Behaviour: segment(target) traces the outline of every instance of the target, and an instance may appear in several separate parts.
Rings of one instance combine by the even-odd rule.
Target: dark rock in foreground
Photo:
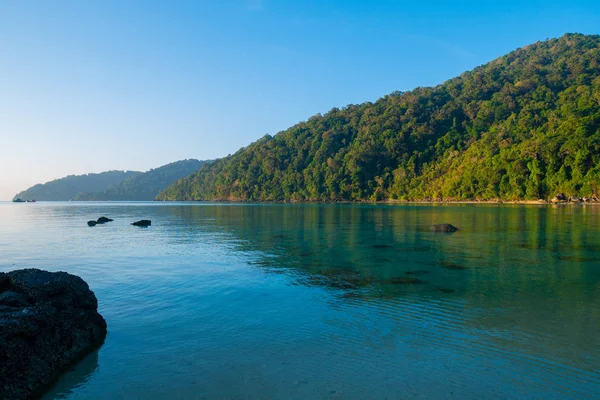
[[[58,377],[65,370],[102,344],[106,336],[106,322],[97,311],[97,299],[86,283],[79,277],[63,272],[53,273],[36,269],[25,269],[0,274],[0,399],[27,399],[39,397]]]
[[[97,219],[99,220],[95,221],[99,224],[103,224],[108,222],[112,222],[114,220],[103,216]]]
[[[131,225],[142,227],[147,227],[151,225],[151,220],[142,220],[132,223]]]
[[[441,232],[450,233],[458,231],[459,229],[454,226],[450,224],[434,224],[429,227],[430,230],[434,232]]]
[[[92,227],[96,225],[98,223],[95,221],[91,220],[87,222],[88,226]]]

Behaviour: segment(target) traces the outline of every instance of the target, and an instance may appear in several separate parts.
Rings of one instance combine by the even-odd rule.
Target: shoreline
[[[62,203],[66,202],[83,204],[96,203],[149,203],[153,202],[162,203],[199,203],[248,204],[387,204],[391,205],[432,204],[440,205],[449,204],[481,204],[500,205],[504,204],[511,205],[590,205],[600,205],[600,201],[558,201],[554,202],[547,200],[446,200],[396,200],[392,199],[376,201],[360,200],[321,201],[317,200],[304,200],[300,201],[286,200],[235,200],[216,199],[212,200],[156,200],[128,201],[96,200],[92,201],[80,200],[76,201],[70,200],[61,200],[57,201],[51,200],[38,202],[45,203]],[[0,201],[0,203],[12,204],[12,201]]]
[[[410,201],[392,200],[386,202],[392,204],[508,204],[531,205],[600,205],[600,202],[570,202],[568,201],[554,202],[543,200],[512,200],[508,201],[500,200],[452,200],[428,201],[423,200],[421,201]]]
[[[264,201],[262,200],[253,201],[249,200],[231,200],[215,199],[213,200],[154,200],[155,202],[176,203],[174,202],[191,203],[195,202],[200,203],[217,203],[232,204],[236,203],[243,204],[397,204],[399,205],[404,204],[408,205],[413,204],[486,204],[500,205],[502,204],[519,205],[551,205],[555,206],[560,205],[600,205],[600,201],[577,202],[565,201],[554,202],[545,200],[393,200],[371,201],[366,200],[348,201],[319,201],[311,200],[297,201],[275,200]]]

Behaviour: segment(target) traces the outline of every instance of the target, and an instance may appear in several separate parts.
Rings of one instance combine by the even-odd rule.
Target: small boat
[[[12,201],[16,203],[21,203],[25,202],[25,201],[19,198],[15,199]]]

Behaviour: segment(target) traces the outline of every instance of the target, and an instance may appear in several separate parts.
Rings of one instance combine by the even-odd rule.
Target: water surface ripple
[[[178,203],[0,203],[0,271],[30,267],[66,271],[82,276],[95,292],[110,330],[105,345],[62,377],[45,398],[92,399],[202,399],[326,398],[337,399],[423,398],[595,399],[600,397],[600,207],[579,206],[409,205],[275,205]],[[454,234],[429,233],[428,224],[448,222],[461,228]],[[89,229],[85,221],[105,215],[116,221]],[[151,228],[137,228],[128,224],[141,218],[153,220]]]

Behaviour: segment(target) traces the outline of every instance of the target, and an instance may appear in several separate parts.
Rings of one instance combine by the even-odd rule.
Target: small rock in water
[[[87,222],[88,226],[91,227],[95,226],[97,223],[97,221],[96,221],[91,220]]]
[[[439,232],[450,233],[458,231],[459,229],[454,226],[450,224],[445,223],[443,224],[434,224],[429,227],[429,230],[435,232]]]
[[[103,224],[108,222],[112,222],[114,220],[103,216],[97,219],[99,220],[95,221],[99,224]]]
[[[142,220],[132,223],[131,225],[142,227],[147,227],[151,225],[151,220]]]
[[[404,274],[411,275],[423,275],[431,273],[429,272],[431,271],[423,270],[417,270],[415,271],[408,271]]]

